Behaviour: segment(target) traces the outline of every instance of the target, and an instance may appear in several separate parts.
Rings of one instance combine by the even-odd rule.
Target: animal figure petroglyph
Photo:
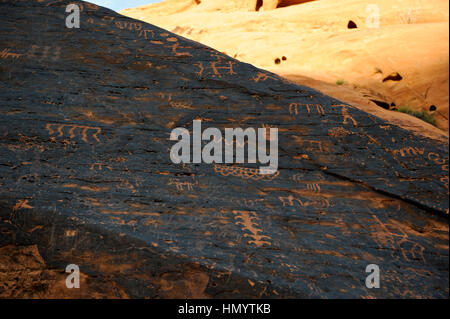
[[[264,245],[272,245],[269,241],[271,238],[265,235],[259,235],[263,231],[259,227],[257,223],[257,216],[255,212],[251,211],[240,211],[236,210],[232,212],[235,214],[236,225],[241,225],[245,231],[248,231],[249,233],[244,234],[244,237],[249,237],[252,239],[248,241],[248,244],[253,244],[258,247],[262,247]]]
[[[260,170],[258,169],[246,168],[234,166],[216,165],[215,163],[214,168],[215,172],[219,173],[224,176],[231,176],[240,177],[244,179],[251,179],[256,181],[260,180],[267,181],[271,181],[279,175],[279,171],[272,175],[266,174],[260,174]]]
[[[379,226],[375,230],[372,235],[375,241],[380,248],[390,248],[393,250],[391,254],[392,257],[398,261],[399,257],[395,252],[400,251],[401,255],[405,261],[410,262],[411,260],[409,257],[416,259],[420,258],[423,262],[426,262],[424,255],[425,248],[421,245],[417,243],[410,240],[407,233],[405,233],[400,227],[396,227],[399,233],[394,233],[388,229],[388,226],[381,221],[376,215],[372,215],[374,219]]]
[[[285,197],[280,196],[279,199],[282,203],[284,208],[285,207],[309,207],[311,206],[315,208],[325,209],[330,207],[331,206],[328,200],[324,198],[321,198],[316,200],[306,201],[302,201],[301,199],[297,198],[292,195]]]
[[[101,128],[71,124],[59,124],[47,123],[46,127],[50,135],[54,135],[58,134],[58,137],[64,137],[64,129],[68,129],[69,138],[74,139],[78,134],[74,133],[81,130],[81,137],[84,142],[89,143],[87,135],[88,131],[95,131],[95,133],[91,134],[94,139],[99,143],[101,142],[98,136],[102,131]]]

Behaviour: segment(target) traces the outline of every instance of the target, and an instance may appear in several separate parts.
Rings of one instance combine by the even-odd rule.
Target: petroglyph
[[[344,125],[348,124],[349,121],[351,121],[354,126],[357,127],[358,125],[357,121],[349,114],[348,109],[349,106],[344,104],[338,104],[336,105],[332,105],[332,107],[341,108],[342,112],[343,119],[343,123]]]
[[[401,256],[405,261],[409,262],[419,258],[425,263],[424,253],[425,249],[422,245],[410,240],[408,234],[400,227],[395,227],[397,232],[399,233],[395,233],[388,228],[389,226],[381,221],[376,215],[372,215],[373,219],[375,220],[378,225],[373,227],[375,228],[372,235],[377,244],[380,249],[390,248],[393,250],[391,255],[395,260],[399,260]],[[400,251],[401,255],[399,256],[396,252]]]
[[[9,58],[14,60],[16,59],[18,59],[23,55],[21,54],[14,53],[9,51],[11,50],[7,48],[0,52],[0,58],[3,59],[7,59]]]
[[[18,201],[13,208],[13,211],[17,211],[21,209],[32,209],[33,207],[28,204],[29,200],[27,199],[23,199]]]
[[[177,179],[170,179],[170,181],[168,185],[175,185],[178,191],[184,191],[185,189],[189,191],[193,191],[194,190],[194,186],[198,185],[198,183],[197,181],[193,182],[181,181]]]
[[[199,76],[205,76],[209,75],[213,77],[217,77],[220,78],[226,75],[233,75],[238,74],[234,71],[234,67],[235,61],[227,60],[223,57],[219,55],[215,55],[217,60],[207,63],[206,67],[202,62],[195,64],[200,70],[195,73]]]
[[[303,207],[304,205],[303,201],[297,198],[296,198],[292,195],[291,195],[287,197],[281,197],[280,195],[279,199],[282,203],[283,207],[290,206],[296,206]]]
[[[253,208],[259,204],[260,203],[262,203],[266,200],[262,199],[238,199],[238,203],[243,206],[246,207]]]
[[[442,170],[448,170],[448,160],[449,159],[441,158],[439,154],[433,152],[429,152],[431,153],[428,153],[428,159],[439,165],[445,165],[446,163],[447,167],[443,166]]]
[[[109,166],[109,165],[101,163],[94,163],[90,165],[90,170],[95,171],[103,171],[104,169],[104,168],[110,171],[114,170]]]
[[[299,110],[304,109],[306,109],[308,114],[313,113],[311,112],[316,113],[321,115],[325,115],[325,112],[323,106],[319,104],[309,104],[295,103],[291,103],[289,106],[289,111],[290,115],[296,116],[299,115]]]
[[[219,173],[224,176],[231,176],[240,177],[244,179],[251,179],[256,181],[260,180],[265,181],[271,181],[279,175],[279,171],[272,175],[266,174],[260,174],[260,170],[258,169],[246,168],[242,167],[234,166],[219,165],[215,164],[214,167],[215,172]]]
[[[183,102],[179,102],[171,101],[169,103],[171,107],[179,109],[193,109],[192,104],[187,103]]]
[[[394,150],[392,151],[395,156],[396,156],[400,155],[401,157],[412,156],[423,155],[425,150],[423,149],[425,148],[411,147],[406,147],[398,150]]]
[[[351,132],[346,129],[342,127],[335,127],[328,130],[328,135],[334,137],[344,137],[353,133]]]
[[[316,184],[308,184],[307,183],[306,188],[308,191],[320,193],[321,192],[321,188],[319,184],[315,183]]]
[[[311,140],[305,139],[299,136],[293,136],[294,140],[299,144],[302,149],[302,150],[306,150],[311,152],[315,152],[319,151],[321,154],[323,151],[323,143],[320,141]],[[304,158],[308,158],[308,155],[307,157]]]
[[[101,142],[98,136],[102,131],[100,127],[94,127],[86,126],[71,124],[57,124],[49,123],[45,126],[49,132],[49,135],[57,135],[58,137],[62,137],[65,135],[64,130],[67,129],[70,138],[73,139],[81,134],[81,138],[84,142],[89,143],[88,138],[88,132],[93,131],[91,134],[92,138],[99,143]]]
[[[33,58],[38,60],[45,59],[49,59],[53,61],[56,61],[60,59],[61,53],[61,47],[58,47],[60,46],[54,48],[50,46],[44,46],[32,45],[30,50],[27,54],[28,57]]]
[[[170,50],[171,49],[173,54],[175,54],[175,56],[187,56],[192,57],[192,54],[188,52],[180,52],[177,50],[178,48],[183,49],[187,49],[190,47],[182,47],[179,42],[176,42],[169,46]]]
[[[154,32],[151,30],[141,30],[138,35],[139,37],[143,37],[145,39],[149,39],[149,36],[150,34],[152,39],[154,36]]]
[[[272,75],[260,72],[258,72],[258,74],[254,77],[251,79],[256,83],[257,83],[261,81],[265,81],[269,79],[277,81],[280,79]]]
[[[122,30],[126,29],[130,31],[138,31],[142,30],[142,23],[123,21],[116,21],[115,24],[118,28]],[[152,30],[147,30],[150,31]]]
[[[243,230],[249,232],[249,233],[244,234],[244,237],[249,237],[252,239],[248,241],[248,244],[253,244],[258,247],[261,247],[265,245],[271,245],[270,238],[269,236],[259,234],[263,231],[259,227],[257,220],[258,220],[257,215],[254,211],[242,211],[234,210],[233,213],[235,215],[236,225],[241,225],[243,228]]]
[[[284,207],[309,207],[311,206],[315,208],[324,209],[328,208],[331,206],[328,200],[324,198],[322,198],[315,200],[304,201],[292,195],[288,195],[290,196],[284,197],[282,196],[278,197]]]

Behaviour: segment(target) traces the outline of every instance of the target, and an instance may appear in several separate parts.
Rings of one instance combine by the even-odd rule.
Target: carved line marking
[[[170,181],[168,185],[175,185],[178,191],[184,191],[185,186],[188,191],[193,191],[194,187],[194,186],[198,185],[198,182],[181,182],[176,179],[170,179]]]
[[[401,157],[412,156],[423,155],[425,151],[425,149],[424,148],[412,147],[406,147],[398,150],[394,150],[392,151],[394,155],[396,155],[400,154]]]
[[[258,83],[260,81],[265,81],[269,79],[275,80],[279,80],[279,79],[272,75],[266,74],[261,72],[257,72],[259,73],[253,78],[251,79],[256,83]]]
[[[87,132],[90,130],[94,130],[96,132],[92,134],[92,136],[98,143],[102,143],[101,142],[98,136],[102,131],[100,127],[94,127],[86,126],[71,124],[56,124],[48,123],[46,126],[47,130],[49,131],[49,135],[54,135],[58,132],[58,137],[63,137],[64,134],[63,129],[65,128],[69,128],[69,137],[73,139],[74,138],[76,137],[75,130],[80,129],[82,130],[81,133],[82,140],[87,143],[89,143],[87,136]]]
[[[14,59],[18,59],[23,55],[21,54],[10,52],[10,49],[7,48],[0,52],[0,58],[5,59],[6,59],[10,58],[14,60]]]
[[[308,115],[309,114],[312,112],[316,112],[321,115],[325,115],[325,112],[323,106],[319,104],[309,104],[295,103],[291,103],[289,106],[289,111],[290,115],[295,115],[295,116],[299,114],[299,108],[302,107],[306,107],[307,111]]]

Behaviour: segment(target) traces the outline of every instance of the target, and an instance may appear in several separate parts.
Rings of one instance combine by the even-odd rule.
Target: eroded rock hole
[[[277,6],[277,8],[287,7],[290,6],[300,4],[307,2],[314,1],[312,0],[279,0]]]
[[[276,58],[274,62],[274,63],[278,65],[279,63],[280,65],[281,61],[279,58]]]
[[[392,81],[401,81],[403,78],[399,73],[395,72],[393,73],[392,73],[383,79],[383,82]]]
[[[437,109],[438,108],[434,105],[432,105],[429,107],[429,111],[432,112],[436,111]]]
[[[349,21],[347,27],[349,29],[356,29],[357,27],[356,23],[354,21],[350,20]]]
[[[390,109],[390,107],[389,103],[385,103],[387,102],[372,99],[369,101],[371,101],[377,105],[378,106],[388,110]]]
[[[258,0],[256,4],[256,11],[259,11],[260,9],[263,5],[263,0]]]

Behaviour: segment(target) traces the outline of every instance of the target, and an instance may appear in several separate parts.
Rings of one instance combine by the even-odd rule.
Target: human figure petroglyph
[[[252,239],[248,241],[248,244],[253,244],[258,247],[261,247],[265,245],[271,245],[271,242],[267,241],[271,239],[269,236],[259,234],[263,231],[259,227],[257,223],[258,217],[257,219],[257,214],[253,211],[242,211],[234,210],[233,213],[235,215],[236,225],[241,225],[245,231],[248,231],[249,233],[244,234],[244,237],[249,237]]]
[[[349,108],[349,106],[344,104],[334,104],[336,105],[332,105],[332,107],[341,108],[342,112],[343,119],[343,123],[344,125],[348,124],[349,121],[351,121],[354,126],[357,127],[358,125],[357,121],[350,115],[348,110]]]
[[[219,173],[224,176],[231,176],[240,177],[244,179],[251,179],[256,181],[260,180],[265,181],[271,181],[279,175],[279,171],[273,174],[260,174],[260,170],[258,169],[246,168],[242,167],[234,166],[219,165],[215,164],[214,167],[215,172]]]
[[[74,132],[81,130],[81,137],[84,142],[89,143],[87,135],[88,131],[94,131],[92,137],[99,143],[101,142],[98,136],[102,131],[100,127],[94,127],[86,126],[71,124],[61,124],[47,123],[46,127],[50,135],[54,135],[58,134],[57,137],[64,137],[64,129],[68,129],[69,137],[72,139],[79,135]]]
[[[309,104],[295,103],[291,103],[289,106],[289,111],[290,115],[295,115],[295,116],[299,114],[299,109],[302,108],[306,108],[308,114],[310,114],[312,112],[316,112],[321,115],[325,115],[325,111],[322,105],[318,104]]]

